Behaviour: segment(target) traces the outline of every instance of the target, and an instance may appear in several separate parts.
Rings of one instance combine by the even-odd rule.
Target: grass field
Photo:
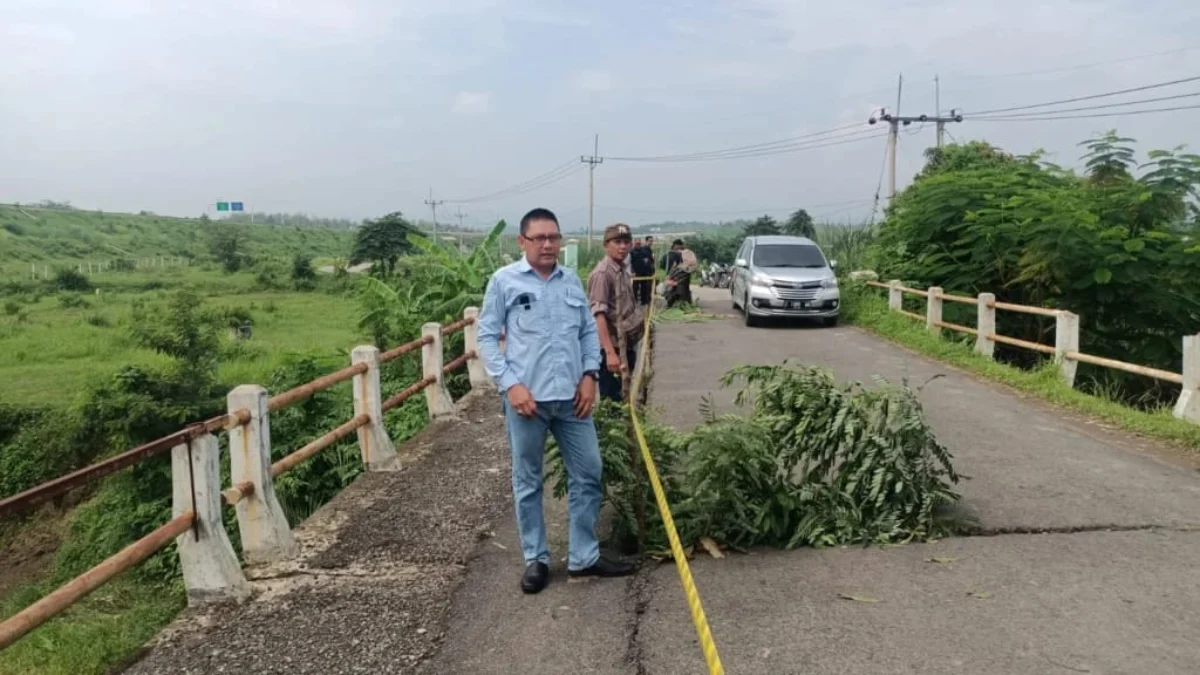
[[[213,236],[223,224],[219,221],[77,210],[44,209],[0,205],[0,280],[29,280],[34,265],[41,272],[48,267],[51,273],[58,267],[95,264],[122,259],[135,261],[158,257],[196,259],[209,256]],[[314,257],[347,255],[355,234],[352,230],[309,227],[237,224],[235,228],[245,250],[253,256],[286,260],[297,254]]]
[[[222,363],[221,380],[233,383],[260,383],[288,353],[350,349],[360,340],[356,326],[358,309],[354,300],[340,294],[261,289],[252,273],[227,274],[191,268],[139,273],[114,273],[109,280],[102,276],[92,278],[99,292],[83,293],[49,292],[4,298],[0,307],[0,376],[5,383],[0,399],[35,405],[68,404],[98,378],[107,377],[125,365],[165,364],[166,358],[135,344],[129,330],[134,301],[144,302],[153,311],[165,305],[174,290],[188,288],[200,293],[209,307],[251,317],[252,338],[237,341]]]

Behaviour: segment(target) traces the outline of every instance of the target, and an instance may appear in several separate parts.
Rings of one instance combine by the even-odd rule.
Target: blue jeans
[[[592,418],[580,419],[574,415],[574,404],[572,400],[538,402],[535,417],[527,419],[519,415],[504,398],[507,435],[512,457],[512,482],[517,522],[523,556],[526,563],[550,562],[543,508],[543,470],[547,433],[552,433],[561,451],[568,477],[569,541],[568,570],[583,570],[595,564],[599,557],[599,542],[595,531],[602,499],[602,464],[596,428]]]

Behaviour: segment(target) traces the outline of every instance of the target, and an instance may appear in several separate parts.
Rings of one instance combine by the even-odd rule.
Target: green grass
[[[99,293],[82,295],[86,307],[64,307],[59,295],[47,295],[37,299],[25,298],[18,315],[0,315],[0,377],[5,383],[2,399],[33,405],[67,405],[94,380],[108,377],[123,366],[166,364],[167,358],[134,344],[129,332],[133,302],[136,298],[156,306],[164,306],[171,292],[165,290],[139,293],[123,291]],[[215,274],[216,290],[207,292],[206,305],[215,308],[241,308],[249,311],[253,321],[253,338],[236,343],[237,351],[223,362],[220,374],[223,381],[234,383],[261,383],[289,353],[315,350],[330,353],[340,349],[349,349],[362,340],[356,326],[359,306],[352,298],[319,292],[256,291],[234,290],[239,282]]]
[[[73,675],[109,672],[134,654],[184,607],[185,599],[181,583],[166,585],[148,584],[126,574],[109,582],[57,617],[43,625],[0,653],[0,675]],[[0,617],[8,617],[41,595],[41,589],[32,585],[13,594],[0,603]]]
[[[58,210],[27,207],[0,206],[0,280],[29,280],[32,265],[49,266],[52,274],[55,268],[83,263],[86,272],[87,261],[95,263],[116,258],[183,257],[204,257],[209,254],[212,234],[219,221],[75,210]],[[254,256],[285,260],[298,253],[310,256],[344,256],[349,252],[354,234],[353,230],[316,227],[278,226],[240,223],[236,225],[243,242],[243,248]]]
[[[952,338],[947,330],[939,337],[926,330],[924,323],[888,310],[883,291],[867,287],[846,287],[844,294],[846,302],[843,314],[844,319],[881,337],[926,355],[1040,398],[1067,409],[1103,420],[1126,430],[1172,443],[1193,452],[1200,452],[1200,426],[1174,418],[1169,408],[1160,408],[1153,411],[1139,410],[1108,399],[1090,395],[1067,386],[1059,377],[1059,371],[1053,364],[1031,371],[1022,370],[1002,364],[973,352],[973,339]]]

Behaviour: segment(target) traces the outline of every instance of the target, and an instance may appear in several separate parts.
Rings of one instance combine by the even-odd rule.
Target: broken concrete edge
[[[197,546],[188,544],[186,584],[189,579],[206,581],[188,589],[189,604],[164,631],[150,641],[147,646],[155,645],[178,630],[177,625],[204,624],[213,613],[227,607],[255,600],[271,592],[276,580],[299,576],[322,577],[338,576],[337,572],[308,569],[306,561],[324,552],[337,542],[336,532],[351,512],[370,510],[374,503],[390,496],[372,488],[381,472],[363,473],[288,533],[294,548],[294,555],[257,562],[246,560],[234,571],[220,554],[224,548],[220,537],[202,538]],[[428,457],[432,440],[449,426],[468,422],[457,415],[429,423],[420,431],[397,448],[396,466],[403,462],[405,469]],[[496,398],[496,411],[500,411],[497,392],[472,390],[454,403],[455,412],[460,413],[489,398]],[[176,490],[178,509],[191,505],[191,486],[187,471],[174,472],[178,477]],[[188,463],[185,446],[178,450],[180,467]],[[198,500],[207,494],[201,481],[196,490]],[[218,585],[230,592],[214,589],[213,580],[229,582]],[[341,576],[371,576],[366,574],[348,574],[342,572]],[[414,565],[401,565],[406,571]],[[182,537],[193,538],[191,531]]]

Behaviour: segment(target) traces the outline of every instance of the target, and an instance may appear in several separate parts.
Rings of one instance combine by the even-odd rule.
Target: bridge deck
[[[1019,673],[1194,673],[1200,660],[1200,589],[1194,582],[1194,562],[1200,555],[1200,483],[1191,464],[1164,448],[1077,418],[891,346],[852,328],[745,328],[732,316],[706,323],[662,325],[657,339],[652,400],[659,418],[680,427],[695,425],[701,395],[710,394],[728,410],[731,392],[718,389],[718,376],[740,363],[778,363],[788,356],[830,368],[841,378],[869,381],[874,374],[918,383],[942,373],[921,395],[930,420],[964,475],[964,505],[978,517],[987,535],[885,549],[765,551],[713,560],[699,555],[692,566],[728,673],[987,675]],[[321,519],[331,532],[306,524],[310,561],[245,607],[207,615],[208,628],[182,630],[164,640],[133,672],[393,673],[558,675],[568,673],[675,675],[705,670],[674,567],[648,565],[633,579],[564,584],[561,560],[549,589],[537,596],[523,596],[517,586],[520,570],[501,423],[484,398],[458,431],[432,433],[434,451],[393,476],[368,477],[330,505]],[[553,554],[565,554],[565,507],[546,499]],[[700,289],[699,298],[710,312],[728,308],[727,294]],[[876,598],[876,604],[847,601],[840,594]],[[933,557],[958,559],[947,564],[926,562]]]

